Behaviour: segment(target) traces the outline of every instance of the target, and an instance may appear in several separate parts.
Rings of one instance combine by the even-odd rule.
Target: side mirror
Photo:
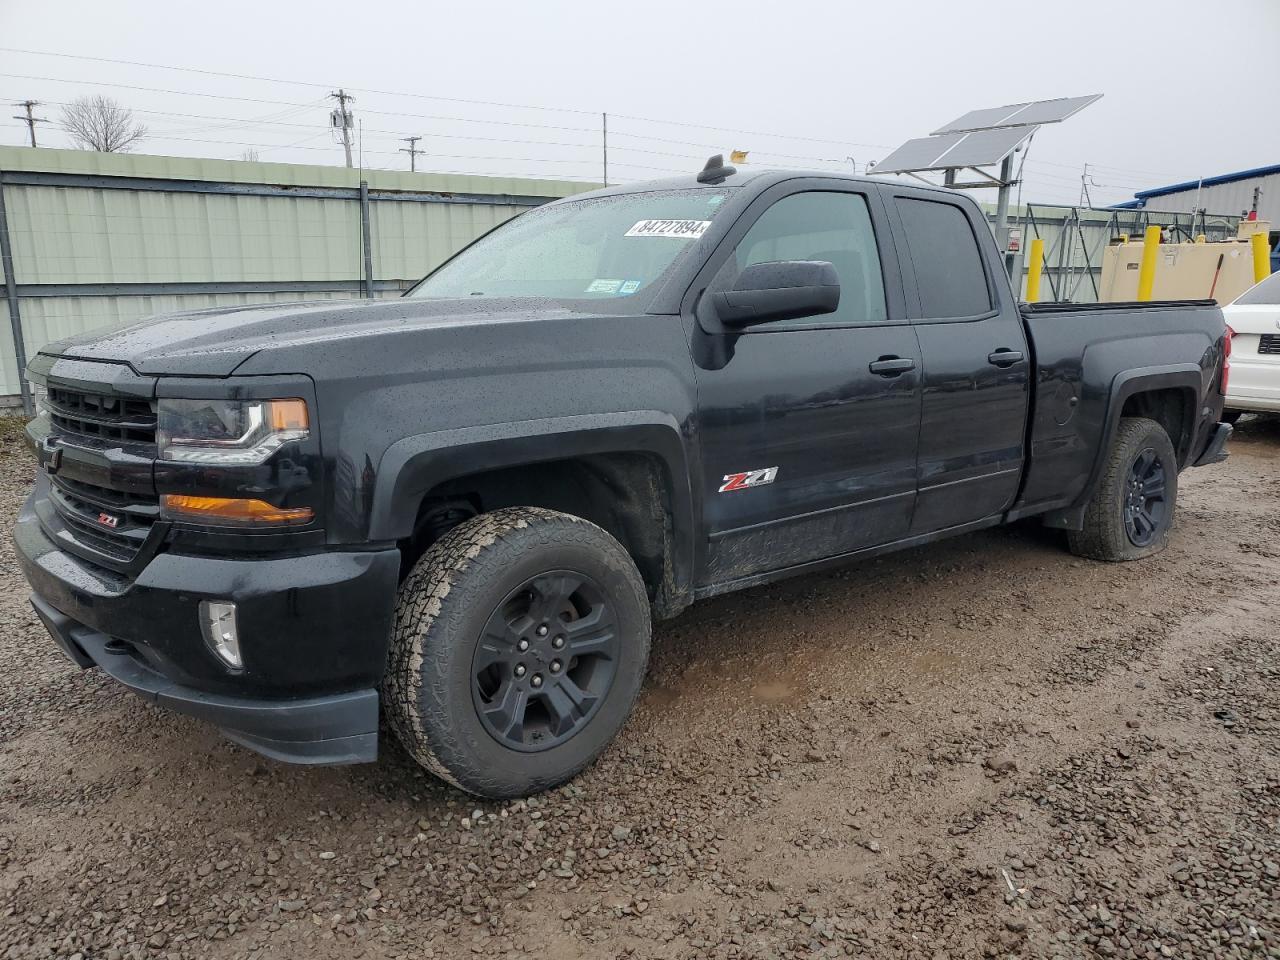
[[[825,261],[775,261],[748,265],[740,273],[732,290],[713,294],[712,301],[717,316],[726,326],[743,327],[766,322],[832,313],[838,308],[840,296],[839,277],[833,265]]]

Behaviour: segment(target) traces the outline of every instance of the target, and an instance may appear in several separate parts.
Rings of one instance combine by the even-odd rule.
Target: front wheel
[[[1113,562],[1139,559],[1164,550],[1173,521],[1178,485],[1178,468],[1174,448],[1164,428],[1153,419],[1122,418],[1118,427],[1100,479],[1086,510],[1082,530],[1067,532],[1070,549],[1078,555]]]
[[[427,769],[468,792],[495,799],[525,796],[563,784],[592,762],[621,729],[635,702],[646,668],[650,639],[650,613],[643,581],[625,549],[609,533],[583,519],[539,508],[508,508],[480,515],[452,529],[424,553],[401,586],[383,695],[388,721],[406,748]]]

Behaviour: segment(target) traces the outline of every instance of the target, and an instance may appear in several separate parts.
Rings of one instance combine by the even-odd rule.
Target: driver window
[[[834,192],[805,192],[784,197],[766,210],[741,240],[721,275],[729,286],[743,267],[756,263],[787,260],[810,260],[831,262],[838,273],[841,288],[839,306],[835,313],[815,316],[798,322],[822,323],[883,322],[888,317],[878,252],[866,198],[857,194]]]

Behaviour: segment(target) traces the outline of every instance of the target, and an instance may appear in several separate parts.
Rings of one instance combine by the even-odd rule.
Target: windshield
[[[1261,281],[1242,295],[1234,302],[1238,304],[1247,305],[1261,304],[1266,305],[1275,305],[1280,304],[1280,273],[1275,273]]]
[[[425,298],[526,297],[561,299],[614,299],[635,295],[659,279],[703,234],[735,188],[699,188],[609,196],[550,205],[530,211],[474,243],[419,284],[408,296]]]

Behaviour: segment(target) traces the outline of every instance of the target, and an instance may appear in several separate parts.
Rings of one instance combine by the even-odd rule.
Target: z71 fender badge
[[[770,484],[775,480],[778,470],[777,466],[738,473],[725,475],[718,492],[722,493],[745,489]]]

